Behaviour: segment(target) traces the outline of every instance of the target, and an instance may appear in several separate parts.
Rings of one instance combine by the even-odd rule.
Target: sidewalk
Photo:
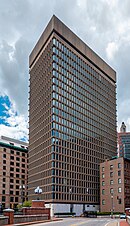
[[[45,223],[55,221],[59,221],[64,219],[60,218],[52,218],[51,220],[37,221],[33,222],[19,223],[11,225],[9,224],[4,226],[24,226],[36,224]]]
[[[121,221],[120,224],[120,226],[129,226],[129,224],[125,221]]]

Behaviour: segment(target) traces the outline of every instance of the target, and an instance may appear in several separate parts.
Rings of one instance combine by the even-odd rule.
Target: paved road
[[[68,219],[64,219],[60,221],[56,221],[45,223],[36,224],[33,226],[119,226],[118,222],[120,221],[118,219],[102,218],[97,218],[93,219],[89,218],[66,218]]]

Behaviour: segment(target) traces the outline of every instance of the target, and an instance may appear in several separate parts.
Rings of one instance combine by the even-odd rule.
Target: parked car
[[[120,214],[120,219],[126,219],[126,214],[124,213],[122,214]]]
[[[97,218],[97,211],[84,211],[83,215],[84,217],[93,218]]]

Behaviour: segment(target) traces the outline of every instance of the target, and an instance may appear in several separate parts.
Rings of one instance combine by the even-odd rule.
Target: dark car
[[[83,216],[85,217],[92,218],[96,218],[97,216],[97,211],[84,211]]]

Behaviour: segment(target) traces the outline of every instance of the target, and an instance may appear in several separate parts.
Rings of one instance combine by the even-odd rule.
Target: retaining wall
[[[48,220],[48,215],[46,214],[42,215],[22,215],[14,216],[14,224],[20,223],[31,222],[39,221]]]
[[[8,217],[2,216],[0,216],[0,226],[3,225],[7,225],[8,223]]]

